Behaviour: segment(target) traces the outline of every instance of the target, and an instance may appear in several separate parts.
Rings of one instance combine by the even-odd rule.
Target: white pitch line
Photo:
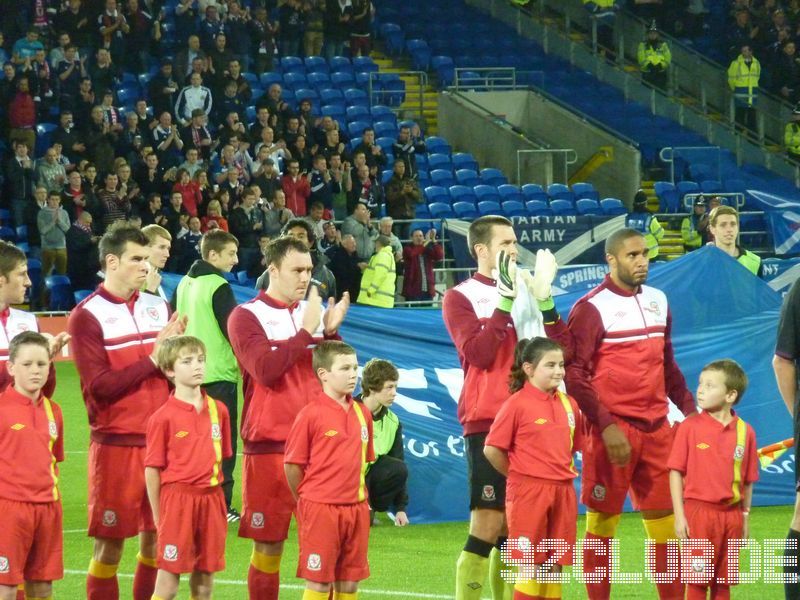
[[[87,529],[83,528],[85,529],[73,529],[63,530],[62,534],[63,533],[65,534],[78,533],[86,533]]]
[[[384,590],[378,590],[366,588],[359,588],[360,594],[370,594],[378,596],[393,597],[402,597],[412,599],[439,600],[452,600],[452,596],[440,594],[418,593],[410,593],[406,591]],[[243,580],[220,579],[214,578],[214,584],[225,585],[246,586],[247,582]],[[305,586],[297,584],[281,584],[279,588],[290,590],[304,590]],[[86,571],[68,569],[64,570],[65,575],[73,575],[86,576]],[[134,575],[126,573],[118,573],[118,577],[126,579],[132,579]]]

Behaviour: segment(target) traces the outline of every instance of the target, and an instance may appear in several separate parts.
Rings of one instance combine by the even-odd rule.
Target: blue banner
[[[410,518],[416,523],[461,520],[468,518],[468,497],[463,440],[455,412],[463,378],[454,348],[442,322],[439,309],[379,309],[353,305],[342,328],[342,337],[357,348],[360,365],[375,356],[393,361],[401,373],[395,411],[403,423],[406,458],[410,472]],[[724,356],[738,361],[746,370],[751,384],[736,411],[753,426],[761,446],[791,437],[791,419],[778,394],[771,365],[782,296],[715,247],[705,247],[673,262],[653,264],[648,283],[663,290],[670,300],[673,319],[672,335],[676,356],[690,389],[694,391],[702,365]],[[761,479],[755,487],[754,504],[762,505],[794,503],[794,459],[791,451],[761,473]],[[601,273],[597,267],[583,267],[586,271],[561,269],[558,280],[565,288],[582,287]],[[558,308],[566,318],[572,305],[586,292],[583,288],[556,297]],[[251,289],[233,286],[238,300],[245,301],[256,293]],[[179,277],[167,275],[164,284],[170,294]],[[571,280],[561,282],[560,278],[572,274]],[[584,281],[577,282],[579,272]]]

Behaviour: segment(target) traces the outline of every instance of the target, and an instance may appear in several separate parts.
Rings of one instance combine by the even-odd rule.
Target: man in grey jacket
[[[342,224],[342,235],[352,235],[356,242],[356,250],[357,254],[364,262],[368,262],[375,249],[374,241],[379,232],[372,226],[368,207],[364,203],[358,202],[355,207],[352,214],[345,219]]]
[[[59,190],[53,190],[48,193],[45,207],[40,209],[37,216],[37,227],[41,238],[42,274],[43,278],[49,275],[51,270],[60,275],[66,274],[67,266],[66,233],[70,227],[69,217],[65,209],[61,207],[61,196]],[[42,292],[42,300],[44,306],[45,294],[45,289],[43,285]]]

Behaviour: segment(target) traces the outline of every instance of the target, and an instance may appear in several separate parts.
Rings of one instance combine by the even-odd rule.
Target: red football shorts
[[[700,582],[711,574],[711,567],[713,566],[713,579],[724,585],[736,585],[738,581],[738,549],[730,548],[729,540],[742,538],[743,528],[743,517],[740,506],[728,507],[686,498],[684,505],[691,541],[707,540],[708,544],[702,544],[706,550],[684,543],[681,552],[685,567],[683,573],[699,574],[698,585],[704,585]],[[734,560],[733,566],[729,562],[729,557]],[[719,579],[724,577],[724,583]]]
[[[369,507],[366,501],[355,504],[335,505],[314,502],[300,498],[297,514],[299,539],[299,559],[297,571],[297,577],[318,583],[331,583],[337,581],[360,581],[369,577],[369,569],[367,557],[370,522]]]
[[[88,509],[89,517],[88,536],[93,537],[123,539],[135,536],[140,532],[156,530],[146,490],[144,475],[144,465],[145,447],[116,446],[91,442],[89,452],[89,465],[88,478],[89,488]]]
[[[287,539],[292,515],[295,509],[295,502],[286,480],[283,461],[284,453],[274,454],[245,454],[243,465],[243,513],[240,523],[238,535],[262,543],[275,543]]]
[[[63,578],[62,506],[60,501],[45,503],[19,502],[0,498],[0,569],[0,585],[9,586],[19,585],[25,581],[52,581]]]
[[[531,477],[514,475],[507,480],[506,503],[506,513],[508,524],[510,549],[519,552],[523,560],[530,560],[532,564],[542,564],[549,559],[555,560],[555,564],[564,565],[572,565],[572,550],[576,542],[577,514],[577,499],[572,481],[557,482]]]
[[[225,543],[227,531],[226,503],[221,487],[203,488],[180,484],[168,484],[161,488],[159,523],[157,537],[157,563],[159,568],[174,574],[190,573],[195,571],[212,573],[225,570]]]
[[[610,462],[599,430],[590,423],[582,458],[581,502],[591,509],[602,513],[621,514],[626,495],[630,489],[633,506],[637,510],[672,510],[667,464],[675,432],[665,419],[663,426],[652,432],[644,432],[617,418],[616,423],[626,436],[631,446],[631,456],[627,466],[615,466]]]

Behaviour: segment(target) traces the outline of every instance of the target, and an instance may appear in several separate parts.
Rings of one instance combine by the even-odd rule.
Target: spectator
[[[73,107],[76,127],[80,131],[85,131],[89,126],[91,121],[90,114],[95,102],[95,95],[92,82],[89,78],[83,78],[80,83],[77,99]]]
[[[396,262],[402,262],[403,258],[403,247],[400,239],[392,232],[394,223],[392,217],[387,216],[381,218],[379,221],[379,235],[385,236],[389,241]]]
[[[215,36],[213,47],[208,52],[208,67],[211,77],[207,84],[213,89],[215,93],[219,94],[224,83],[226,71],[229,64],[235,57],[227,45],[227,36],[223,31]]]
[[[726,37],[729,43],[728,54],[731,58],[735,57],[743,45],[749,45],[755,43],[760,33],[760,28],[752,23],[750,11],[746,8],[740,8],[735,11],[735,20],[731,28]]]
[[[24,225],[24,215],[26,207],[33,196],[34,188],[34,165],[29,156],[29,149],[26,141],[11,141],[14,155],[9,161],[6,170],[6,188],[10,201],[12,216],[15,226]]]
[[[73,113],[69,110],[62,110],[59,119],[59,127],[53,131],[51,139],[53,143],[61,144],[63,153],[68,159],[70,163],[76,164],[85,156],[86,148],[82,137],[75,129],[73,119]]]
[[[90,185],[84,183],[79,172],[76,170],[70,173],[67,178],[67,183],[62,193],[62,205],[69,215],[70,222],[74,222],[79,219],[84,212],[90,213],[93,217],[89,222],[102,218],[102,210],[95,196],[94,191]]]
[[[22,225],[26,226],[28,234],[27,240],[21,240],[28,242],[30,249],[28,256],[32,258],[41,258],[41,240],[38,228],[38,213],[47,206],[47,201],[48,193],[44,187],[38,186],[34,189],[32,201],[27,202],[25,206]]]
[[[333,189],[332,207],[333,207],[334,218],[340,219],[346,216],[347,212],[347,188],[352,186],[350,179],[350,164],[342,161],[340,153],[332,153],[328,159]]]
[[[298,56],[300,52],[302,33],[303,17],[301,11],[301,4],[299,0],[287,0],[279,9],[280,52],[282,56]]]
[[[371,168],[376,167],[383,170],[387,163],[387,159],[381,147],[375,143],[375,132],[372,127],[368,127],[363,130],[361,143],[355,148],[354,153],[363,152],[365,156],[367,165]]]
[[[260,141],[255,146],[255,151],[258,155],[262,148],[267,148],[267,158],[271,159],[276,165],[285,159],[292,159],[290,151],[286,147],[286,142],[282,140],[274,142],[274,132],[273,128],[269,126],[265,126],[260,131]]]
[[[757,130],[755,105],[757,101],[759,90],[759,81],[761,73],[761,67],[759,61],[753,55],[752,46],[748,43],[741,45],[741,53],[736,59],[732,61],[728,69],[728,84],[734,96],[735,108],[735,120],[738,126],[753,132]]]
[[[206,126],[208,118],[203,108],[194,108],[191,113],[191,120],[189,125],[183,129],[180,136],[184,144],[184,148],[187,153],[187,159],[189,150],[195,150],[202,161],[207,162],[210,160],[212,150],[217,147],[218,141],[212,140],[211,134]]]
[[[182,81],[189,75],[192,69],[192,64],[195,58],[205,59],[206,55],[200,46],[200,39],[197,34],[188,35],[187,46],[179,51],[172,66],[171,73],[174,69],[174,75],[177,80]],[[181,9],[181,4],[176,9],[176,13]]]
[[[148,65],[148,58],[155,49],[156,43],[161,39],[161,20],[153,18],[152,14],[140,9],[139,0],[127,0],[127,12],[126,19],[130,27],[127,37],[126,65],[135,73],[147,71]],[[163,17],[163,13],[155,17]]]
[[[353,8],[350,0],[344,0],[342,1],[327,1],[325,5],[326,6],[324,26],[325,24],[325,56],[329,63],[334,56],[339,56],[344,54],[344,47],[349,37],[349,28],[353,13]]]
[[[205,233],[209,231],[218,230],[229,232],[229,226],[226,218],[222,216],[222,208],[220,202],[217,200],[213,200],[208,203],[206,216],[202,217],[201,222],[201,230]]]
[[[177,95],[181,87],[178,82],[183,78],[179,75],[176,77],[173,72],[173,64],[167,59],[162,59],[159,72],[151,79],[148,85],[150,101],[152,102],[154,113],[159,115],[166,111],[172,111],[176,105]]]
[[[118,77],[118,71],[113,62],[112,57],[108,49],[102,47],[97,50],[96,55],[96,63],[89,68],[89,75],[94,90],[100,90],[113,89]]]
[[[393,520],[396,526],[404,526],[410,524],[405,511],[408,503],[407,483],[408,471],[404,458],[402,425],[391,407],[396,397],[399,373],[396,367],[390,361],[379,359],[371,359],[364,367],[361,384],[362,393],[354,399],[363,403],[373,416],[373,444],[376,461],[368,465],[366,476],[366,484],[372,512],[383,512],[390,509],[395,511]]]
[[[307,201],[311,192],[310,186],[307,177],[299,173],[299,162],[293,158],[287,161],[287,169],[281,180],[282,188],[286,196],[286,203],[288,208],[297,216],[305,216],[307,213]]]
[[[92,290],[96,286],[99,267],[97,244],[99,238],[93,233],[93,218],[90,212],[84,210],[74,222],[66,234],[67,268],[67,273],[73,288],[77,290],[83,289]]]
[[[103,120],[103,111],[102,107],[98,105],[93,107],[91,111],[91,122],[88,129],[85,134],[85,141],[87,149],[87,157],[96,165],[99,172],[104,173],[109,173],[113,171],[114,151],[117,140],[117,135],[112,130],[110,125]]]
[[[63,165],[58,163],[55,149],[52,147],[47,149],[43,158],[37,161],[36,174],[37,184],[46,188],[48,192],[54,191],[59,194],[66,181],[66,171]]]
[[[420,201],[421,195],[415,180],[407,176],[407,163],[401,160],[395,160],[392,176],[386,186],[386,202],[388,215],[395,219],[412,220],[416,217],[416,206]],[[397,223],[394,230],[400,238],[408,240],[411,223]]]
[[[39,233],[42,252],[42,277],[50,276],[52,269],[56,274],[63,275],[67,273],[67,264],[66,233],[71,226],[67,212],[60,206],[61,198],[59,190],[52,190],[47,195],[46,207],[41,209],[37,216],[37,226]],[[42,304],[44,305],[44,292],[43,288]]]
[[[199,185],[191,179],[188,172],[184,169],[179,169],[176,176],[176,182],[173,187],[173,192],[179,192],[182,196],[182,203],[189,215],[194,217],[199,216],[199,210],[202,203],[202,197],[200,193]]]
[[[131,210],[131,205],[125,196],[124,192],[118,188],[118,177],[116,173],[111,172],[106,174],[105,179],[105,187],[98,192],[98,198],[103,208],[103,232],[112,224],[119,220],[124,220],[128,218]]]
[[[282,192],[281,182],[273,160],[268,157],[268,147],[262,146],[257,153],[257,159],[252,166],[252,177],[255,185],[258,185],[266,199],[271,200],[274,196],[276,191],[280,189]]]
[[[85,57],[79,57],[75,45],[71,44],[66,47],[63,59],[59,60],[53,68],[58,79],[59,95],[61,106],[72,106],[76,100],[79,93],[81,79],[87,77],[88,73],[85,67]]]
[[[274,39],[277,28],[277,23],[270,22],[267,10],[264,6],[256,6],[254,13],[254,18],[251,22],[251,37],[253,48],[251,51],[256,57],[256,72],[264,72],[273,70],[273,60],[275,52],[275,43]]]
[[[344,292],[349,292],[350,297],[357,298],[360,290],[362,275],[367,266],[367,262],[363,261],[358,255],[356,249],[356,241],[352,234],[343,234],[341,238],[341,244],[333,247],[326,253],[330,259],[330,269],[335,277],[338,291],[337,300],[341,298]]]
[[[653,86],[663,91],[667,91],[668,77],[668,71],[671,61],[671,52],[666,42],[661,39],[654,20],[647,32],[646,39],[638,44],[637,57],[643,80]]]
[[[106,49],[110,54],[112,60],[119,61],[125,54],[127,49],[126,44],[127,37],[130,32],[130,27],[125,17],[117,8],[117,4],[116,0],[105,0],[105,9],[98,18],[97,22],[101,39],[101,48]]]
[[[361,280],[361,288],[357,301],[360,304],[386,308],[392,308],[394,304],[396,276],[395,263],[390,241],[386,236],[378,235],[375,241],[375,253],[371,258]]]
[[[393,145],[393,154],[396,160],[401,160],[405,165],[405,176],[409,178],[416,179],[417,175],[416,155],[427,151],[424,139],[421,138],[419,127],[415,123],[413,130],[406,125],[400,126],[397,140]]]
[[[366,205],[370,213],[371,217],[376,218],[380,216],[383,197],[382,190],[377,180],[370,175],[370,168],[365,164],[361,164],[357,169],[357,176],[352,182],[351,189],[348,195],[348,205],[352,206],[358,203],[362,203]]]
[[[313,163],[313,168],[310,175],[310,195],[309,199],[312,205],[316,202],[320,203],[330,216],[333,205],[333,196],[338,190],[340,184],[332,180],[331,174],[327,167],[327,162],[325,156],[321,154],[317,154],[314,158]],[[318,237],[321,237],[321,229]]]
[[[93,34],[89,19],[88,11],[83,5],[81,0],[69,0],[65,8],[59,13],[56,20],[57,26],[57,30],[64,32],[69,35],[70,41],[80,48],[87,48],[90,44],[90,38]]]
[[[201,109],[207,117],[211,112],[213,101],[211,90],[209,88],[202,85],[203,79],[199,73],[192,73],[190,77],[190,84],[182,89],[178,95],[174,110],[179,123],[184,127],[189,125],[194,109]]]
[[[317,245],[318,249],[323,253],[328,254],[328,251],[341,243],[341,235],[333,221],[327,221],[323,223],[323,233],[322,237],[318,238]]]
[[[224,32],[224,25],[220,19],[217,4],[209,3],[205,11],[205,17],[200,25],[200,38],[201,46],[204,51],[209,52],[213,49],[217,35]]]
[[[346,218],[342,224],[342,236],[348,235],[352,235],[356,242],[356,252],[361,261],[366,262],[370,259],[374,251],[374,240],[378,234],[371,224],[371,218],[369,210],[364,203],[358,201],[351,215]]]
[[[179,135],[178,128],[173,126],[171,112],[165,111],[159,116],[159,124],[152,132],[153,141],[155,148],[155,152],[158,157],[160,163],[166,170],[175,167],[179,164],[184,144]]]
[[[371,20],[373,8],[370,0],[352,0],[352,6],[353,14],[350,21],[350,51],[352,56],[369,56],[371,49]]]
[[[174,240],[177,240],[183,223],[188,220],[189,215],[184,206],[182,195],[178,192],[172,192],[170,196],[169,204],[162,209],[163,217],[166,218],[166,223],[162,220],[158,224],[166,228]]]
[[[277,237],[280,233],[287,222],[295,217],[292,211],[286,207],[286,199],[285,194],[281,188],[274,191],[273,201],[268,201],[264,209],[265,219],[265,227],[264,232],[271,238]]]
[[[665,233],[663,228],[655,216],[647,209],[647,196],[644,191],[639,190],[634,197],[633,206],[633,210],[627,215],[625,227],[635,230],[644,236],[645,242],[648,249],[648,259],[652,261],[658,257],[659,251],[659,242],[663,238]]]
[[[781,46],[781,51],[775,63],[772,67],[772,89],[785,100],[792,103],[796,103],[800,97],[800,58],[798,58],[796,51],[796,44],[794,39],[786,39]]]
[[[681,234],[685,250],[687,252],[698,249],[703,244],[703,235],[708,226],[708,216],[706,212],[706,202],[704,196],[699,196],[694,200],[693,213],[682,220],[681,229]]]
[[[259,234],[259,248],[261,256],[259,260],[253,262],[247,273],[247,277],[250,279],[255,280],[263,274],[267,268],[266,257],[267,247],[272,238],[265,233]]]
[[[800,103],[795,105],[790,117],[790,122],[786,124],[784,132],[784,141],[788,157],[796,161],[800,161]]]
[[[179,273],[186,273],[194,262],[200,259],[201,255],[200,250],[200,244],[203,235],[201,229],[201,222],[199,218],[195,216],[188,219],[188,230],[185,235],[181,236],[178,242],[179,247],[178,252],[180,259],[178,270]]]
[[[263,211],[256,205],[257,199],[254,191],[249,188],[244,191],[241,205],[232,211],[229,224],[231,233],[239,240],[239,264],[243,270],[248,270],[253,263],[257,261],[260,252],[258,242],[259,235],[265,231],[265,220]]]
[[[410,244],[403,249],[404,277],[402,294],[407,301],[429,301],[436,296],[435,279],[433,269],[436,262],[443,260],[444,256],[443,248],[436,240],[436,229],[431,227],[426,237],[420,229],[416,229],[412,232]]]
[[[164,194],[168,192],[168,186],[165,182],[165,174],[163,168],[160,166],[158,157],[154,152],[150,151],[145,155],[144,162],[137,170],[136,179],[140,186],[142,194],[146,197],[152,193]]]
[[[39,39],[39,32],[34,26],[28,28],[25,37],[18,40],[14,43],[12,50],[12,62],[19,68],[23,65],[28,64],[33,60],[35,55],[38,50],[44,50],[44,46]]]
[[[321,56],[324,42],[324,21],[326,0],[304,0],[301,8],[303,16],[304,30],[304,52],[305,56]]]
[[[19,141],[25,142],[29,149],[35,149],[36,134],[35,130],[37,122],[36,113],[36,104],[30,90],[30,82],[27,77],[22,76],[17,79],[17,87],[16,92],[10,101],[7,110],[9,129],[9,134],[8,138],[10,142]]]
[[[310,150],[307,146],[305,135],[301,133],[295,137],[294,143],[290,147],[292,157],[298,161],[300,172],[305,175],[311,171],[313,167],[313,158]]]
[[[313,236],[316,241],[323,237],[323,224],[325,223],[324,216],[324,205],[319,201],[315,201],[310,204],[309,213],[305,219],[309,224],[312,230]]]
[[[160,194],[152,193],[147,196],[146,205],[137,213],[142,222],[142,226],[146,227],[150,225],[157,225],[164,228],[168,227],[168,218],[163,214],[162,207],[162,200]]]
[[[224,78],[225,83],[232,82],[236,84],[236,95],[249,104],[252,99],[252,90],[248,81],[242,74],[242,63],[239,59],[235,58],[228,63],[227,71],[225,71]]]

